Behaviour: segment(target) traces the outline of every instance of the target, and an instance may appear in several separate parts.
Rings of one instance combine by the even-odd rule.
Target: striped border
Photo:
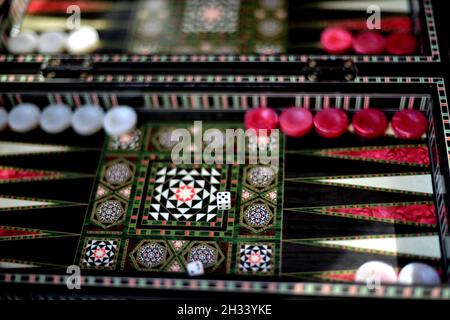
[[[308,80],[303,75],[191,75],[187,74],[179,75],[162,74],[154,75],[148,75],[144,74],[132,75],[123,74],[119,75],[109,74],[104,74],[100,75],[90,75],[78,81],[76,80],[70,82],[75,83],[85,82],[92,83],[143,83],[166,84],[180,84],[185,83],[194,84],[215,84],[219,83],[228,84],[248,84],[246,83],[256,84],[260,83],[265,84],[286,84],[315,83]],[[379,83],[402,84],[408,83],[417,84],[438,84],[439,88],[445,88],[444,78],[438,77],[403,77],[357,76],[351,83]],[[44,82],[53,83],[53,80],[49,80],[42,75],[28,74],[0,74],[0,83],[25,83]]]
[[[275,282],[222,280],[204,280],[186,279],[118,277],[88,276],[81,276],[80,283],[82,287],[153,290],[170,290],[210,292],[218,292],[260,294],[276,294],[298,296],[310,296],[360,298],[405,299],[414,299],[433,300],[437,299],[450,300],[450,286],[435,287],[415,286],[410,287],[394,286],[383,286],[375,290],[369,290],[366,285],[348,284],[326,284],[306,282]],[[27,275],[27,274],[4,273],[0,275],[0,283],[59,286],[66,286],[69,276],[38,274]]]

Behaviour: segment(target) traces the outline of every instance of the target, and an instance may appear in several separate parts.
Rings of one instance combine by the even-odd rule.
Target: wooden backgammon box
[[[449,163],[448,54],[444,24],[439,20],[439,0],[379,0],[374,8],[364,1],[213,0],[69,1],[0,1],[0,104],[11,116],[17,105],[32,104],[43,110],[50,104],[63,104],[74,111],[85,105],[96,105],[107,111],[122,104],[136,109],[139,123],[131,132],[112,138],[101,130],[84,137],[71,128],[53,135],[38,127],[23,133],[7,128],[0,132],[0,291],[3,299],[114,298],[199,295],[204,296],[247,293],[304,297],[406,299],[450,299],[449,229],[448,218],[450,178]],[[298,139],[284,134],[269,136],[263,145],[249,138],[249,148],[243,153],[244,163],[214,162],[194,147],[192,156],[204,155],[199,163],[175,165],[172,161],[172,131],[181,128],[195,136],[213,128],[219,131],[245,129],[244,119],[250,110],[263,107],[279,114],[291,106],[308,110],[314,115],[329,108],[342,110],[350,121],[347,132],[335,138],[325,138],[314,130]],[[426,133],[416,138],[400,138],[391,125],[382,136],[372,139],[362,138],[350,124],[356,113],[366,109],[380,110],[390,122],[402,110],[417,110],[426,120]],[[397,275],[409,263],[424,263],[437,271],[441,284],[363,283],[356,281],[358,267],[371,260],[390,264]],[[278,154],[272,167],[251,162],[251,151],[264,148]],[[367,31],[368,19],[380,8],[381,30]],[[205,274],[193,277],[188,274],[187,265],[200,260]],[[218,192],[230,192],[230,207],[221,210],[217,204]],[[44,34],[57,29],[61,32],[44,42]],[[73,35],[87,25],[97,38],[88,33]],[[335,47],[346,37],[350,37],[349,47]],[[62,33],[65,38],[64,47],[55,46]],[[336,32],[327,38],[325,31]]]

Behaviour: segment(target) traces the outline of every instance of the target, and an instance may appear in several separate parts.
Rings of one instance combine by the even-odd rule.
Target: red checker
[[[248,129],[252,129],[257,130],[262,129],[271,130],[277,128],[279,122],[277,113],[273,109],[262,107],[252,109],[247,112],[245,116],[245,127]]]
[[[313,126],[313,117],[310,111],[303,108],[291,107],[283,111],[280,117],[280,127],[283,133],[291,137],[301,137],[306,135],[312,130]]]
[[[357,112],[353,118],[353,127],[356,134],[364,138],[369,139],[373,139],[378,138],[384,136],[386,131],[388,127],[388,119],[382,111],[375,109],[365,109]]]
[[[353,37],[351,33],[347,30],[343,28],[339,27],[329,27],[324,29],[321,35],[320,42],[322,47],[327,53],[332,54],[344,54],[348,52],[352,47],[353,41]]]
[[[385,37],[378,32],[374,31],[367,32],[363,32],[357,35],[354,39],[353,43],[353,47],[354,51],[358,54],[369,55],[375,55],[384,53],[386,46],[386,41]]]
[[[325,109],[320,111],[315,115],[314,119],[314,123],[316,131],[319,135],[325,138],[336,138],[341,136],[347,131],[349,123],[348,117],[344,111],[337,109]]]
[[[392,119],[392,127],[396,137],[398,138],[410,140],[418,139],[426,132],[427,128],[427,118],[420,111],[414,110],[404,110],[396,113]]]
[[[387,37],[386,42],[386,49],[389,54],[398,55],[408,55],[413,54],[416,52],[418,45],[416,38],[412,35],[408,33],[402,33],[396,32],[398,33],[393,33]]]

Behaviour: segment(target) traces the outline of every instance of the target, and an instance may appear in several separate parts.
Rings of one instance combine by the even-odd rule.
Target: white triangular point
[[[73,150],[73,148],[68,146],[57,146],[53,145],[33,144],[23,143],[11,142],[0,142],[0,156],[20,155],[31,154],[49,153],[60,152],[68,152]]]
[[[42,206],[43,207],[57,205],[58,203],[47,201],[30,200],[26,199],[8,198],[0,197],[0,209],[10,209],[23,208],[34,207],[38,207]]]
[[[427,236],[399,237],[373,238],[356,239],[346,240],[328,240],[318,241],[320,244],[364,250],[372,250],[386,252],[398,255],[408,255],[431,258],[437,259],[441,259],[441,254],[439,241],[439,237],[436,235],[431,235]]]
[[[11,269],[28,268],[34,268],[39,266],[31,264],[16,263],[8,262],[4,262],[0,261],[0,269]]]
[[[344,178],[322,179],[316,180],[321,183],[332,184],[337,184],[341,185],[359,187],[376,188],[390,190],[419,193],[433,194],[433,189],[431,175],[427,174],[418,174],[416,175],[404,175],[394,176],[372,177],[368,176],[352,178]]]

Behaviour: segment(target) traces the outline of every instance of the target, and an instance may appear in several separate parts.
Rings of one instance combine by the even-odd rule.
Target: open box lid
[[[258,0],[246,1],[236,0],[218,1],[186,0],[182,1],[164,0],[118,1],[113,2],[99,1],[95,2],[77,1],[19,0],[15,1],[5,0],[2,5],[2,12],[0,62],[4,64],[4,69],[28,69],[29,73],[38,72],[42,63],[53,61],[78,61],[99,72],[106,69],[124,73],[121,69],[151,72],[155,67],[163,70],[182,68],[209,70],[216,68],[222,74],[224,68],[257,70],[263,68],[291,71],[293,63],[298,67],[304,65],[310,60],[321,60],[352,59],[355,63],[365,65],[383,63],[398,65],[439,63],[445,59],[439,49],[434,11],[431,0],[396,0],[360,1],[320,1]],[[76,13],[80,12],[81,26],[92,26],[98,30],[100,42],[97,49],[81,54],[69,54],[68,50],[55,54],[39,53],[35,51],[19,54],[11,54],[8,50],[8,40],[26,30],[32,30],[39,35],[43,32],[58,29],[69,31],[68,27],[77,26]],[[415,49],[403,51],[412,44],[401,44],[398,39],[386,44],[390,49],[366,48],[367,40],[362,41],[363,48],[354,44],[359,35],[368,31],[368,24],[375,28],[379,12],[381,30],[371,30],[379,33],[386,39],[397,33],[408,34],[416,44]],[[324,43],[332,44],[339,35],[333,34],[325,41],[323,30],[332,27],[346,28],[353,38],[346,49],[336,52],[324,49]],[[391,47],[400,44],[403,48],[401,53]]]

